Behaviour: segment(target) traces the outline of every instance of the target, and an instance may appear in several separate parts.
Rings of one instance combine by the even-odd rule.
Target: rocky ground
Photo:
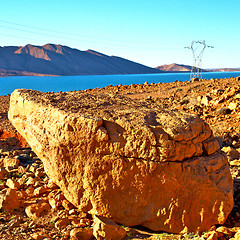
[[[5,209],[0,214],[0,239],[91,239],[93,230],[93,217],[74,208],[72,204],[67,201],[57,186],[46,175],[41,161],[18,134],[8,120],[7,115],[9,104],[9,96],[0,96],[0,187],[1,191],[0,198],[0,205]],[[240,239],[240,141],[239,137],[240,129],[239,123],[240,113],[240,77],[236,78],[203,80],[191,82],[181,82],[150,84],[123,86],[109,86],[101,89],[85,90],[90,93],[103,93],[118,94],[133,98],[138,98],[156,102],[166,108],[175,108],[197,114],[209,124],[214,133],[219,139],[222,150],[227,154],[234,183],[234,208],[224,226],[214,226],[205,233],[191,233],[179,235],[175,235],[164,233],[155,233],[139,227],[133,228],[123,227],[126,232],[126,239]]]

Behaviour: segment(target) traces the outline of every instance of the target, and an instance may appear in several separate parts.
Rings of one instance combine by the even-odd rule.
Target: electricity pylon
[[[191,50],[193,55],[193,64],[191,72],[190,79],[197,78],[201,79],[202,77],[202,71],[201,66],[203,53],[206,48],[213,48],[215,47],[206,45],[205,40],[200,40],[196,41],[192,41],[191,45],[187,47],[184,47]]]

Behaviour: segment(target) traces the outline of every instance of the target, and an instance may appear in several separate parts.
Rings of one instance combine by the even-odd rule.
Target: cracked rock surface
[[[110,218],[116,222],[126,226],[143,225],[153,230],[177,233],[184,231],[206,231],[214,224],[223,224],[233,207],[233,191],[232,180],[226,155],[220,151],[218,142],[212,135],[212,131],[206,123],[195,115],[177,109],[173,110],[164,108],[153,102],[130,99],[112,94],[92,94],[84,92],[50,93],[45,93],[29,90],[15,90],[11,96],[9,118],[12,123],[42,161],[47,174],[61,189],[68,200],[83,211]]]

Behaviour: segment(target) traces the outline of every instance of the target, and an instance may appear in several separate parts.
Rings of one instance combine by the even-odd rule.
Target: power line
[[[164,47],[160,48],[158,47],[154,47],[151,45],[147,47],[147,48],[140,45],[138,47],[136,43],[132,45],[123,45],[111,43],[105,43],[97,41],[88,40],[84,40],[79,38],[75,38],[59,36],[50,34],[43,33],[35,31],[31,31],[23,29],[16,28],[7,26],[4,26],[0,25],[0,28],[3,28],[15,31],[19,31],[21,32],[28,33],[36,35],[45,36],[59,39],[60,37],[62,41],[63,39],[68,40],[87,43],[92,43],[105,46],[107,45],[108,46],[118,47],[131,48],[139,49],[139,48],[143,49],[143,48],[147,49],[172,50],[177,50],[180,48],[168,48]],[[26,35],[25,37],[21,37],[17,34],[18,35],[13,35],[2,33],[0,33],[0,35],[5,36],[17,38],[22,38],[26,39]],[[34,38],[34,40],[40,40],[35,38]]]
[[[70,36],[69,35],[77,37],[85,38],[90,39],[95,39],[105,41],[118,42],[125,43],[136,44],[136,42],[135,42],[120,40],[106,38],[102,38],[98,36],[92,36],[79,34],[67,32],[59,31],[54,30],[45,28],[41,28],[33,26],[16,23],[2,20],[0,20],[0,22],[7,24],[9,24],[22,27],[38,30],[42,31],[46,31],[48,32],[60,34],[66,35]],[[159,44],[158,42],[152,43],[148,42],[138,42],[138,44],[148,44],[146,45],[155,44]],[[26,30],[22,30],[22,31],[31,32],[31,31]]]

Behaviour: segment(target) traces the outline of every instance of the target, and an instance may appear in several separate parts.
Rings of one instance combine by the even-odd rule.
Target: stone
[[[53,179],[49,179],[48,184],[47,182],[47,187],[52,190],[60,188],[51,180]]]
[[[62,206],[67,210],[73,209],[74,207],[74,205],[67,200],[65,198],[62,202]]]
[[[18,168],[19,162],[19,160],[14,158],[5,158],[3,161],[4,167],[7,168],[9,167]]]
[[[234,236],[235,240],[240,240],[240,230],[238,230]]]
[[[49,198],[49,203],[52,209],[53,208],[55,210],[56,210],[61,206],[61,202],[54,198]]]
[[[231,102],[228,106],[228,107],[231,111],[236,109],[238,106],[238,104],[234,102]]]
[[[225,147],[224,146],[221,150],[227,154],[227,156],[229,156],[232,160],[237,159],[239,159],[240,155],[239,151],[238,151],[235,149],[229,146]]]
[[[112,239],[119,240],[123,239],[126,235],[126,231],[120,226],[118,225],[110,219],[104,217],[98,216],[94,216],[93,230],[93,234],[96,239],[103,240],[103,239],[110,240]]]
[[[216,231],[216,232],[223,233],[225,235],[232,236],[233,234],[228,228],[224,226],[221,226],[217,228]]]
[[[231,114],[231,110],[229,108],[223,107],[225,108],[221,108],[216,111],[216,114],[219,115],[224,115]]]
[[[16,190],[20,189],[20,185],[19,182],[15,181],[17,180],[8,179],[6,183],[6,187],[7,186],[12,189],[16,189]]]
[[[2,180],[9,175],[8,171],[4,168],[1,168],[0,171],[0,180]]]
[[[42,203],[37,203],[30,205],[27,207],[26,207],[25,211],[28,217],[32,219],[32,220],[36,220],[37,219],[42,215],[43,215],[43,213],[49,210],[50,210],[51,207],[50,207],[49,203],[44,202]]]
[[[26,183],[27,186],[31,186],[35,184],[35,181],[33,177],[29,177]]]
[[[215,224],[223,224],[233,207],[233,186],[226,155],[221,152],[217,139],[212,136],[212,132],[208,125],[196,115],[179,110],[163,109],[156,103],[152,101],[144,101],[131,99],[116,95],[101,94],[95,95],[84,92],[54,93],[42,93],[35,90],[14,90],[10,100],[9,119],[19,132],[27,141],[32,149],[43,162],[45,170],[50,179],[59,186],[67,200],[83,211],[110,218],[114,221],[125,226],[141,225],[156,231],[179,233],[185,230],[190,232],[205,231]]]
[[[70,223],[69,219],[67,217],[63,217],[65,218],[62,218],[56,221],[55,226],[56,228],[60,230],[67,227]]]
[[[91,228],[83,229],[85,228],[75,228],[71,230],[70,235],[70,239],[73,240],[89,240],[94,239],[93,233],[93,229]]]
[[[19,201],[16,189],[6,188],[8,189],[3,189],[0,193],[0,208],[4,210],[4,212],[9,213],[13,212],[13,210],[18,209],[20,206],[20,201]]]
[[[202,97],[201,100],[201,104],[206,105],[204,106],[209,106],[209,104],[212,99],[210,96],[206,95]]]
[[[199,80],[199,78],[195,77],[196,78],[192,78],[191,81],[194,82],[198,82]]]
[[[214,232],[206,239],[209,240],[218,240],[218,237],[216,232]]]
[[[12,219],[9,223],[9,228],[15,228],[20,226],[20,223],[18,219]]]
[[[46,234],[40,233],[35,233],[31,234],[31,237],[35,240],[42,240],[46,239]]]
[[[47,192],[48,192],[48,188],[44,186],[41,186],[35,189],[33,194],[35,195],[33,196],[38,196],[43,194]]]

